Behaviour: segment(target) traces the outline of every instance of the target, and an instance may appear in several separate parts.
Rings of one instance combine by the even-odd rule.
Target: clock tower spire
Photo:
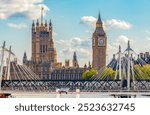
[[[93,54],[92,58],[93,58],[92,62],[92,66],[93,68],[98,70],[104,67],[105,65],[106,67],[106,57],[107,41],[107,37],[105,32],[103,28],[103,23],[101,19],[100,13],[99,13],[97,22],[96,23],[96,28],[93,34],[92,41],[92,46]]]
[[[96,24],[96,28],[102,27],[103,24],[101,18],[100,13],[99,11],[98,19]]]

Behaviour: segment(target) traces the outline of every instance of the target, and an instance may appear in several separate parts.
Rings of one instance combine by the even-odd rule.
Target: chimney
[[[143,53],[140,53],[140,58],[143,58],[144,57]]]
[[[148,58],[149,56],[149,52],[146,52],[145,54],[145,58]]]

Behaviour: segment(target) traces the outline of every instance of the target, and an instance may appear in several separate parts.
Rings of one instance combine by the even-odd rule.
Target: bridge
[[[110,81],[104,80],[95,80],[97,81],[91,80],[20,80],[3,80],[2,83],[2,88],[3,90],[7,90],[20,91],[18,90],[25,91],[37,91],[35,90],[44,91],[55,91],[57,87],[58,88],[66,88],[66,87],[70,89],[70,91],[75,91],[76,89],[80,89],[81,92],[91,92],[96,91],[94,92],[105,91],[129,91],[125,88],[124,88],[120,85],[122,84],[120,80],[108,80]],[[133,81],[131,84],[130,91],[143,91],[150,91],[150,80],[138,80],[140,81],[136,81],[133,85]]]
[[[135,67],[134,61],[132,56],[133,56],[134,51],[130,48],[130,44],[128,41],[128,46],[124,53],[121,52],[121,47],[119,47],[119,52],[115,55],[119,57],[114,61],[110,62],[107,67],[105,67],[100,70],[99,70],[98,74],[92,77],[91,79],[87,80],[40,80],[36,74],[29,68],[22,64],[22,63],[17,57],[11,50],[11,45],[9,49],[8,50],[5,46],[5,41],[0,49],[1,53],[0,54],[0,90],[3,91],[26,91],[24,92],[33,91],[56,91],[57,88],[69,88],[73,93],[76,89],[80,89],[81,92],[118,92],[122,91],[127,92],[149,92],[150,90],[150,79],[140,79],[139,76],[145,76],[144,73],[141,74],[140,70],[136,68]],[[115,69],[114,70],[115,74],[111,78],[108,74],[110,70],[109,68]],[[141,60],[139,60],[139,66],[143,66],[144,62]],[[150,77],[145,77],[148,78]]]

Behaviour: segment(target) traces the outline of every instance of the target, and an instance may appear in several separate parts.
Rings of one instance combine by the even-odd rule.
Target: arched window
[[[45,53],[45,45],[43,45],[43,53]]]
[[[42,53],[43,49],[42,51],[43,48],[41,44],[40,47],[40,53]]]

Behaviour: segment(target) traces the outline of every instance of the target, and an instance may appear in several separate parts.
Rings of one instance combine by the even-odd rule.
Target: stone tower
[[[26,52],[24,52],[23,61],[24,65],[27,61],[27,57]]]
[[[41,21],[39,22],[38,18],[37,21],[32,23],[32,55],[31,60],[27,60],[26,52],[24,55],[23,59],[23,63],[25,64],[29,67],[38,75],[40,79],[49,79],[51,71],[51,69],[53,66],[54,68],[57,63],[57,57],[56,50],[54,46],[54,42],[52,37],[53,31],[51,19],[48,24],[46,20],[44,23],[43,18],[43,7],[41,10]]]
[[[69,68],[70,66],[70,60],[65,60],[65,68]]]
[[[44,24],[44,22],[43,21],[43,9],[42,7],[41,14],[41,23],[39,23],[38,19],[35,25],[34,21],[33,20],[32,27],[32,60],[35,62],[49,62],[51,64],[55,64],[57,63],[56,54],[56,49],[54,48],[54,44],[52,36],[53,29],[52,31],[52,26],[51,19],[48,25],[46,20]]]
[[[104,31],[103,27],[103,23],[100,16],[100,13],[99,13],[97,22],[96,23],[96,28],[93,34],[92,41],[92,48],[93,52],[92,50],[93,55],[92,60],[93,58],[92,62],[92,66],[93,68],[98,70],[104,67],[105,65],[106,67],[106,57],[107,41],[107,37],[105,32]]]

